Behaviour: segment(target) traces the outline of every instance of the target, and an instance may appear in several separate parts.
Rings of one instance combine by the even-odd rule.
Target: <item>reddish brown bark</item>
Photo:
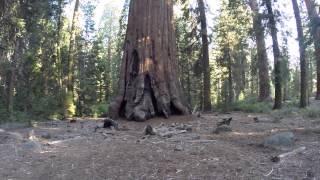
[[[179,82],[177,78],[178,67],[176,59],[176,43],[173,18],[173,0],[135,0],[130,3],[129,17],[123,58],[121,68],[118,95],[110,105],[109,110],[109,116],[116,119],[120,114],[130,120],[143,121],[157,115],[162,115],[166,117],[173,113],[184,114],[189,113],[186,107],[181,100],[181,92]]]

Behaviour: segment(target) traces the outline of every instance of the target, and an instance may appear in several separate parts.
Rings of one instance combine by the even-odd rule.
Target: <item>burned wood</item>
[[[119,127],[117,122],[111,119],[107,118],[104,120],[103,127],[104,128],[112,128],[112,127],[116,129],[120,128]]]
[[[232,117],[228,118],[221,119],[223,120],[217,123],[217,127],[224,125],[228,125],[229,126],[232,120]]]
[[[68,122],[71,123],[76,123],[78,121],[76,119],[72,119]]]
[[[152,126],[151,125],[147,125],[145,128],[144,133],[146,135],[156,135],[156,134]]]
[[[113,128],[117,130],[119,130],[119,126],[117,122],[116,121],[109,118],[107,118],[103,121],[103,125],[101,126],[96,126],[94,132],[95,132],[99,129],[103,128],[105,129],[109,129]]]

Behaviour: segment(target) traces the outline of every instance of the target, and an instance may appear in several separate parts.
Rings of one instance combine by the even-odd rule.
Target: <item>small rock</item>
[[[194,134],[195,135],[191,135],[190,138],[192,140],[200,140],[202,138],[198,135]]]
[[[145,128],[144,133],[146,135],[156,135],[155,131],[154,130],[151,125],[147,125]]]
[[[33,141],[29,141],[21,144],[21,149],[24,151],[41,152],[42,148],[40,143]]]
[[[278,133],[270,136],[265,139],[263,144],[265,147],[269,147],[286,146],[292,146],[294,144],[295,138],[294,134],[291,132],[281,132],[283,133]]]
[[[176,145],[174,151],[183,151],[185,149],[180,145]]]
[[[314,178],[315,177],[314,173],[310,170],[309,169],[306,173],[307,177],[310,178]]]
[[[270,159],[271,161],[276,163],[280,161],[280,158],[277,156],[272,156]]]
[[[192,126],[191,125],[187,125],[186,124],[176,127],[177,130],[186,130],[188,132],[192,132]]]
[[[253,119],[255,123],[258,123],[259,122],[259,118],[258,117],[254,117]]]
[[[170,138],[174,135],[170,132],[166,133],[160,133],[159,135],[162,137],[166,138]]]
[[[233,129],[229,126],[224,125],[217,127],[214,131],[213,133],[217,134],[225,132],[231,132],[232,130]]]
[[[231,121],[232,121],[232,117],[228,118],[223,118],[222,121],[218,122],[217,124],[218,128],[220,126],[226,125],[230,125]]]
[[[72,119],[68,122],[71,123],[76,123],[78,121],[76,119]]]
[[[129,128],[125,125],[124,125],[118,129],[121,131],[129,131],[131,129]]]
[[[49,133],[43,133],[41,136],[41,138],[46,139],[51,139],[51,134]]]

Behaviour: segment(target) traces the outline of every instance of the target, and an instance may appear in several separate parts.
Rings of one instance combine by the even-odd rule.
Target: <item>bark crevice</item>
[[[109,116],[115,118],[122,116],[129,120],[144,121],[155,116],[163,116],[167,118],[173,114],[187,114],[188,110],[185,106],[181,92],[180,84],[177,77],[178,68],[176,60],[176,46],[173,19],[173,0],[159,0],[155,1],[145,0],[138,0],[136,1],[131,1],[129,13],[129,17],[123,58],[121,68],[119,86],[119,94],[110,105],[109,110]]]

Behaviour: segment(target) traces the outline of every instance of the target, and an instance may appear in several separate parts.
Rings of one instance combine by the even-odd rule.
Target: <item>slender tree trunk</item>
[[[8,89],[7,96],[8,94],[7,101],[7,110],[10,117],[11,118],[13,114],[13,105],[14,89],[15,73],[15,71],[14,64],[12,64],[10,69],[8,85]]]
[[[63,6],[63,1],[65,0],[59,0],[58,3],[58,21],[57,26],[56,43],[56,54],[57,72],[57,80],[59,88],[59,93],[63,92],[62,91],[62,67],[61,50],[61,38],[62,24],[63,18],[62,20]]]
[[[313,65],[312,58],[308,58],[308,60],[307,60],[309,65],[308,72],[308,87],[309,89],[308,94],[310,99],[310,96],[312,96],[314,88],[313,85],[313,77],[314,79],[313,75],[314,69]]]
[[[111,92],[110,91],[111,83],[110,78],[111,80],[111,61],[112,63],[111,56],[111,40],[110,38],[112,37],[109,37],[108,40],[107,57],[107,61],[108,61],[106,65],[105,80],[105,95],[106,93],[105,100],[107,101],[109,100]]]
[[[120,77],[119,94],[110,105],[109,114],[111,117],[116,118],[120,115],[124,115],[127,119],[139,121],[143,121],[156,115],[162,115],[168,118],[170,114],[185,114],[189,112],[182,101],[182,93],[179,82],[177,77],[178,67],[176,59],[176,43],[173,19],[173,0],[136,0],[130,2],[129,18]]]
[[[316,60],[317,68],[317,83],[316,87],[317,85],[316,92],[316,100],[320,100],[320,28],[318,28],[317,31],[317,35],[316,42],[317,40],[316,47],[316,54],[317,62]]]
[[[74,105],[74,100],[73,102],[74,95],[73,90],[74,92],[73,81],[74,73],[75,49],[76,29],[76,24],[78,20],[79,10],[79,0],[76,0],[75,5],[73,16],[72,24],[71,25],[70,38],[69,53],[68,60],[67,79],[67,90],[65,100],[65,110],[64,115],[66,118],[71,117],[75,114]]]
[[[274,65],[275,77],[275,98],[274,105],[273,109],[281,109],[282,105],[282,86],[281,67],[281,62],[280,51],[278,41],[277,32],[276,23],[273,12],[271,0],[266,0],[266,6],[268,11],[269,19],[269,25],[270,27],[273,44]]]
[[[7,101],[7,108],[10,118],[12,118],[13,114],[14,97],[14,93],[16,76],[16,64],[19,57],[19,53],[21,50],[21,38],[16,38],[14,46],[15,47],[14,52],[12,56],[12,60],[10,68],[9,78],[8,85],[8,89],[7,96],[8,94]]]
[[[257,0],[250,0],[249,4],[253,12],[253,28],[255,33],[257,48],[258,61],[259,77],[259,101],[264,101],[269,99],[270,97],[270,79],[268,67],[269,66],[268,61],[267,53],[266,50],[265,39],[264,28],[262,24],[262,17],[260,13],[259,14],[259,9],[258,5]]]
[[[283,102],[284,102],[288,100],[288,90],[289,92],[288,87],[288,83],[286,82],[284,83],[283,94]]]
[[[191,95],[191,75],[189,70],[187,73],[187,94],[188,98],[187,96],[188,104],[191,105],[192,104]],[[189,63],[188,65],[188,69],[191,69],[189,67]],[[189,57],[191,57],[190,55]]]
[[[292,0],[292,3],[296,21],[298,36],[299,43],[300,59],[300,70],[301,74],[300,93],[300,106],[301,108],[305,108],[307,105],[307,92],[308,88],[307,71],[307,66],[305,54],[305,49],[304,38],[301,20],[299,7],[297,1],[298,0]]]
[[[233,88],[233,84],[232,69],[232,63],[231,58],[229,55],[228,62],[228,105],[231,105],[233,102],[234,97]]]
[[[320,100],[320,18],[316,11],[315,3],[314,0],[305,0],[306,5],[309,17],[310,21],[311,19],[312,29],[312,34],[314,41],[315,52],[317,68],[317,82],[316,95],[316,99],[319,100]]]
[[[198,5],[200,13],[201,30],[202,44],[202,58],[203,78],[203,104],[204,102],[203,110],[205,111],[211,111],[211,93],[210,74],[209,55],[209,46],[207,28],[207,23],[205,9],[205,5],[203,0],[198,0]]]

